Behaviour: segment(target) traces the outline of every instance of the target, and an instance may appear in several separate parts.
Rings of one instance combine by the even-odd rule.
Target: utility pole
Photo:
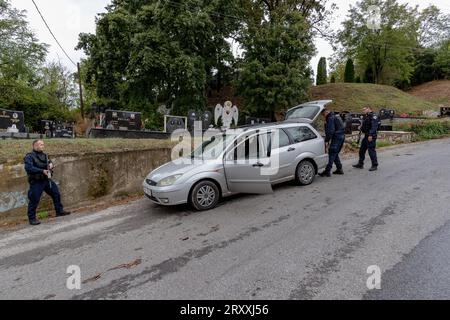
[[[78,75],[79,85],[80,103],[80,107],[81,115],[83,120],[85,119],[84,110],[83,94],[82,89],[81,71],[80,67],[80,63],[77,63]]]

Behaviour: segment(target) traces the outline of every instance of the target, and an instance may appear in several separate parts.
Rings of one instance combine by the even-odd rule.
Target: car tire
[[[309,160],[304,160],[297,166],[296,173],[296,181],[299,185],[304,186],[311,185],[314,181],[315,177],[317,173],[316,169],[313,163]]]
[[[198,211],[203,211],[210,210],[216,207],[219,202],[220,198],[220,193],[219,189],[216,184],[210,181],[202,181],[195,185],[190,194],[190,202],[193,208]]]

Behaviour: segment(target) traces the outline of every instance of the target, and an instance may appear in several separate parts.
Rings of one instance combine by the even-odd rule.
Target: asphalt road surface
[[[237,196],[223,201],[217,209],[207,212],[197,213],[184,206],[173,208],[158,207],[145,199],[92,214],[74,216],[50,221],[37,228],[26,227],[12,231],[0,231],[0,299],[409,299],[450,299],[450,139],[390,148],[380,153],[381,169],[375,173],[351,169],[354,159],[345,161],[346,176],[319,178],[310,187],[298,187],[290,183],[276,187],[274,194],[257,196],[251,195]],[[66,285],[68,277],[67,268],[73,265],[81,267],[81,290],[69,290]],[[381,290],[368,290],[368,266],[378,266],[381,270]]]

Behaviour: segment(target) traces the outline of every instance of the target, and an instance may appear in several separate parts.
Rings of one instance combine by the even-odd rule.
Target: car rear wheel
[[[309,160],[304,160],[298,165],[296,173],[296,179],[297,183],[303,186],[306,186],[312,184],[314,180],[317,173],[314,164]]]
[[[216,207],[218,203],[220,198],[220,194],[219,189],[216,184],[210,181],[202,181],[195,186],[192,191],[190,197],[190,203],[195,209],[199,211],[203,211],[212,209]]]

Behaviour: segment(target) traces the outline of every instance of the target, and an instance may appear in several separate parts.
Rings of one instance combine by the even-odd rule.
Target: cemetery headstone
[[[188,118],[185,117],[169,116],[166,115],[164,119],[165,124],[164,128],[164,132],[167,133],[172,133],[177,130],[182,129],[187,130],[187,126]]]
[[[102,120],[101,127],[105,128],[111,125],[115,130],[134,131],[142,131],[142,114],[137,112],[122,111],[114,110],[106,110],[104,120]]]
[[[15,131],[18,130],[18,132],[26,132],[24,118],[24,113],[20,111],[15,111],[3,109],[0,109],[0,132],[7,132],[10,128]]]
[[[230,129],[233,122],[237,127],[239,120],[239,111],[237,107],[230,101],[228,101],[224,103],[224,106],[218,104],[215,109],[215,124],[218,125],[220,119],[222,120],[223,128],[226,129]]]

